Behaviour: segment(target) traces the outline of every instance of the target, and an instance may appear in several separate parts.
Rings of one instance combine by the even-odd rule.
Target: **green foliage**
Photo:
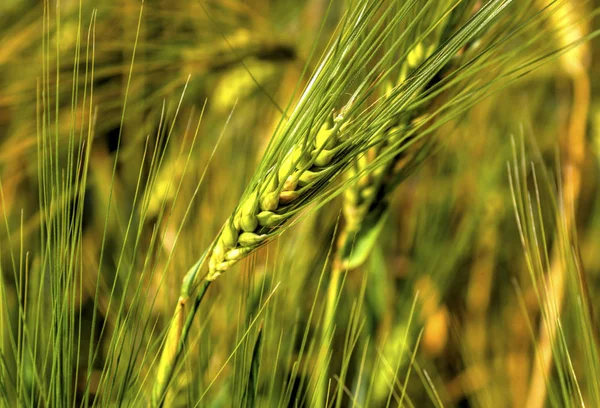
[[[581,161],[569,154],[574,118],[587,115],[583,77],[594,78],[599,69],[584,58],[595,47],[597,5],[592,1],[470,0],[234,1],[123,1],[100,3],[47,0],[40,2],[5,2],[0,5],[0,400],[2,406],[313,406],[317,407],[440,406],[600,406],[600,368],[594,297],[599,290],[600,258],[595,246],[599,230],[597,126],[597,83],[590,81],[591,112]],[[576,206],[568,203],[569,170],[582,173]],[[542,368],[547,349],[550,366]]]

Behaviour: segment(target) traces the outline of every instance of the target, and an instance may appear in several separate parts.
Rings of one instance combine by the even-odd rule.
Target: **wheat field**
[[[600,0],[5,0],[0,3],[0,407],[50,407],[600,407],[600,341],[597,318],[600,289],[600,102],[598,50]]]

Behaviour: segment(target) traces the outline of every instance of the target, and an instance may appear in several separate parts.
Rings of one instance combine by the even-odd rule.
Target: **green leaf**
[[[258,391],[258,381],[261,356],[261,350],[263,326],[261,324],[253,350],[251,364],[246,388],[244,394],[242,406],[250,408],[256,406],[256,398]]]
[[[359,230],[354,233],[354,237],[350,237],[345,241],[345,245],[342,249],[342,258],[344,266],[349,269],[353,269],[363,264],[369,256],[386,221],[389,213],[387,204],[381,203],[378,207],[369,213],[360,227]]]

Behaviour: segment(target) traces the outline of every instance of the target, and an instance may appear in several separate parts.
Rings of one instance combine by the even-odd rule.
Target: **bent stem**
[[[151,405],[153,408],[162,406],[167,394],[168,387],[173,377],[174,372],[180,357],[183,351],[195,316],[202,300],[211,282],[203,279],[198,292],[185,318],[184,317],[185,309],[188,302],[193,291],[193,284],[198,273],[202,266],[205,257],[202,257],[200,261],[193,266],[184,278],[180,295],[171,322],[166,338],[157,370],[156,379],[153,388]]]

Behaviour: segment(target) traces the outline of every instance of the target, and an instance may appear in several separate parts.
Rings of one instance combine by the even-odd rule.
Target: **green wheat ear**
[[[297,212],[297,202],[304,200],[312,195],[335,175],[345,164],[341,153],[344,147],[338,126],[332,120],[323,125],[316,133],[311,144],[298,145],[291,148],[278,167],[274,167],[263,177],[266,181],[256,186],[239,206],[234,215],[224,224],[223,229],[213,248],[209,263],[209,272],[205,279],[212,281],[234,264],[262,245],[277,229]]]
[[[422,119],[428,115],[435,114],[435,107],[443,103],[444,97],[451,102],[453,87],[425,104],[413,110],[400,112],[383,134],[384,142],[356,160],[348,173],[350,177],[360,174],[364,174],[343,192],[343,211],[345,224],[340,234],[338,261],[342,269],[354,269],[365,262],[377,240],[388,214],[389,197],[396,187],[414,171],[428,157],[432,150],[434,139],[430,138],[413,143],[415,128],[422,134],[428,124],[422,125],[418,121],[431,122],[431,119]],[[416,38],[406,48],[400,61],[397,77],[390,78],[383,88],[383,99],[393,96],[394,88],[401,87],[427,60],[444,42],[448,41],[456,31],[474,12],[474,2],[466,1],[457,4],[452,1],[441,1],[425,17],[422,26],[429,27],[425,34],[418,33],[418,27],[412,30],[406,29],[403,35]],[[440,85],[443,78],[467,63],[475,54],[480,38],[475,38],[441,68],[435,79],[420,92],[427,94]],[[387,146],[401,143],[412,144],[409,152],[402,152],[372,172],[366,170],[380,154],[385,154]]]
[[[374,8],[372,2],[360,1],[355,10],[364,10],[365,14],[355,13],[349,19],[347,27],[360,27],[357,31],[366,37],[359,45],[356,31],[340,34],[340,39],[327,53],[311,83],[312,87],[307,89],[270,146],[241,201],[212,246],[206,279],[212,281],[282,231],[286,222],[307,206],[318,204],[331,197],[331,187],[336,177],[355,163],[359,163],[349,178],[349,184],[355,181],[365,188],[350,190],[346,194],[348,203],[345,207],[349,222],[358,227],[373,203],[380,198],[379,189],[385,180],[398,180],[406,175],[396,169],[399,155],[422,136],[403,130],[412,125],[423,108],[410,108],[411,104],[421,106],[431,92],[426,86],[439,73],[446,69],[458,52],[477,39],[480,34],[493,25],[497,16],[511,1],[491,1],[467,23],[456,28],[455,33],[447,29],[450,22],[461,21],[452,12],[455,7],[449,2],[441,7],[428,36],[418,41],[409,49],[403,51],[403,36],[392,38],[395,26],[407,19],[417,2],[407,3],[398,10],[388,5],[377,21],[372,21]],[[352,84],[346,79],[361,76],[360,68],[346,62],[347,55],[363,53],[365,61],[371,60],[383,45],[385,40],[393,44],[383,51],[385,56],[363,79],[348,102],[339,106],[344,91]],[[377,85],[388,84],[398,62],[385,65],[388,58],[399,53],[404,53],[397,86],[370,106],[367,102]],[[380,152],[375,163],[360,162],[371,148]],[[470,99],[463,99],[453,112],[464,110],[478,95],[475,91]],[[368,33],[362,31],[371,23],[376,28]],[[425,155],[416,153],[413,158],[421,160]],[[427,14],[415,8],[421,19]],[[379,37],[373,35],[379,29],[383,32]],[[385,2],[373,2],[382,8]],[[388,22],[387,17],[392,23],[385,26],[381,22]],[[365,182],[372,178],[376,183]],[[340,71],[348,71],[340,77]]]
[[[340,38],[328,52],[290,116],[280,127],[240,202],[212,246],[206,279],[213,281],[232,266],[282,232],[289,220],[310,205],[318,205],[338,194],[346,187],[344,209],[349,231],[342,250],[345,265],[360,264],[377,234],[367,230],[381,227],[388,196],[427,156],[431,148],[432,132],[517,75],[519,58],[537,45],[534,41],[512,49],[503,44],[527,32],[526,5],[518,4],[511,8],[512,0],[490,1],[474,13],[473,1],[428,3],[422,10],[414,1],[398,7],[387,6],[374,22],[370,2],[357,2],[357,10],[365,10],[365,14],[354,14],[347,20],[347,27],[358,27],[364,38],[360,45],[355,31],[340,34]],[[360,55],[366,61],[372,60],[377,52],[384,55],[367,75],[345,60],[349,54]],[[341,105],[346,90],[353,85],[347,78],[362,78],[348,102]],[[350,259],[355,239],[369,238],[357,245],[366,249],[354,259]],[[349,169],[346,183],[338,189],[332,187],[338,175]],[[385,95],[368,104],[376,88],[386,89]],[[485,78],[485,72],[491,65],[498,79]],[[509,10],[521,16],[513,20],[504,17]],[[397,27],[405,27],[405,32],[394,38]],[[361,31],[368,25],[375,26],[369,33]],[[366,231],[361,230],[367,217],[370,221]],[[406,39],[411,36],[415,39],[406,46]],[[385,2],[374,2],[383,8]],[[480,83],[475,79],[482,72]],[[405,152],[409,148],[413,150],[408,156]],[[429,27],[420,33],[420,27]],[[373,36],[380,29],[381,35]]]
[[[433,132],[445,123],[457,117],[483,98],[548,59],[554,50],[543,48],[530,59],[522,61],[521,57],[540,45],[542,38],[538,36],[515,47],[511,44],[543,17],[527,14],[530,4],[505,0],[492,0],[485,3],[464,22],[453,13],[457,4],[450,2],[427,2],[422,8],[419,1],[410,1],[394,7],[384,0],[360,0],[353,3],[295,106],[286,112],[247,188],[207,252],[208,271],[202,276],[203,261],[196,264],[187,275],[181,293],[184,300],[191,296],[192,290],[202,283],[202,290],[234,265],[283,232],[295,219],[337,196],[350,186],[355,186],[352,207],[347,213],[352,225],[363,225],[370,211],[375,215],[372,228],[382,228],[377,218],[384,214],[386,196],[407,173],[398,169],[401,154],[422,141],[425,147]],[[426,24],[428,14],[436,4],[441,8],[434,26],[426,28],[410,41],[396,31],[399,26]],[[437,96],[449,92],[452,98],[428,112]],[[489,42],[471,53],[464,52],[481,38],[489,35]],[[155,395],[163,395],[169,381],[168,377],[155,384]],[[343,182],[338,182],[338,177],[355,164],[355,171]],[[179,349],[185,344],[188,332],[185,328],[178,336]],[[161,360],[161,366],[177,364],[177,355]],[[385,97],[374,98],[376,90],[388,86]],[[371,161],[364,160],[370,150],[377,153]],[[446,77],[435,78],[457,63]],[[463,53],[467,62],[455,61]],[[187,320],[192,319],[197,307],[191,310]],[[427,155],[415,154],[418,160]],[[475,2],[458,3],[472,6]]]

